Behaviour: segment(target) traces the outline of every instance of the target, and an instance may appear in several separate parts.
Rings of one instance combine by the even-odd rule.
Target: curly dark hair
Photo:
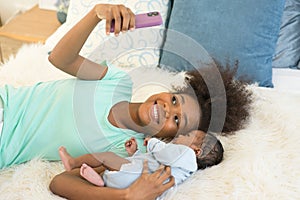
[[[190,93],[192,89],[197,98],[202,112],[198,129],[207,132],[212,132],[221,133],[224,135],[232,134],[236,131],[244,128],[245,122],[249,119],[250,106],[253,100],[252,93],[247,86],[249,82],[243,77],[236,78],[236,75],[238,67],[238,61],[232,67],[227,63],[224,67],[217,62],[208,65],[200,68],[200,69],[192,71],[186,73],[187,76],[186,81],[192,87],[183,89],[183,92]],[[221,113],[213,114],[213,110]],[[222,109],[224,110],[222,115]]]
[[[206,133],[206,135],[201,146],[202,153],[198,156],[197,157],[197,163],[198,169],[204,169],[211,166],[219,164],[222,161],[223,157],[224,150],[222,145],[220,141],[213,135],[209,133]]]

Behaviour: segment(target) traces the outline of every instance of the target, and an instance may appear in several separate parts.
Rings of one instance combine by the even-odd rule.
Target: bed
[[[299,106],[300,98],[300,71],[291,67],[281,68],[273,67],[271,71],[273,87],[258,86],[258,83],[250,85],[249,89],[254,92],[254,100],[251,110],[251,116],[245,128],[238,131],[232,136],[218,136],[225,149],[224,159],[219,165],[197,172],[181,185],[169,191],[165,199],[277,199],[298,199],[300,195],[300,151],[298,146],[300,125],[300,110]],[[106,41],[100,33],[93,33],[81,53],[89,56],[96,61],[104,57],[112,60],[117,65],[131,73],[134,72],[137,77],[148,80],[147,84],[135,88],[134,99],[138,101],[143,95],[170,89],[172,85],[182,84],[183,78],[183,73],[171,73],[164,69],[154,68],[159,61],[160,53],[158,46],[162,43],[163,33],[159,27],[150,31],[139,31],[135,33],[143,36],[152,48],[136,48],[132,51],[123,46],[113,38]],[[0,86],[9,83],[17,86],[30,85],[40,81],[47,81],[68,78],[69,76],[54,68],[47,60],[48,53],[63,34],[75,23],[79,16],[86,12],[95,1],[80,1],[75,0],[70,2],[69,12],[66,23],[61,26],[47,41],[45,45],[39,44],[26,45],[21,48],[15,57],[12,57],[0,67]],[[29,162],[0,171],[0,199],[6,200],[17,199],[63,199],[53,194],[48,189],[49,183],[54,176],[64,170],[61,162],[48,162],[38,158]],[[141,12],[156,9],[160,11],[166,21],[169,12],[170,2],[165,0],[148,2],[140,0],[131,2],[116,1],[126,3],[137,12]],[[107,48],[107,44],[119,46],[111,51],[107,51],[105,55],[92,54],[97,49]],[[134,40],[133,45],[142,43],[141,40]],[[132,41],[124,36],[124,42]],[[97,31],[102,31],[103,27],[99,26]],[[103,41],[103,45],[98,45],[99,40]],[[113,59],[112,54],[117,55],[117,59]],[[115,51],[121,47],[126,49]],[[177,6],[175,2],[173,9]],[[142,67],[137,69],[137,65]]]

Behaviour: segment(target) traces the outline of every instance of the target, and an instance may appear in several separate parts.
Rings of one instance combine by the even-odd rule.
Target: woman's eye
[[[176,105],[177,101],[177,99],[174,95],[172,98],[172,104],[175,105]]]
[[[175,115],[174,120],[177,126],[179,126],[179,119],[177,115],[176,117]]]

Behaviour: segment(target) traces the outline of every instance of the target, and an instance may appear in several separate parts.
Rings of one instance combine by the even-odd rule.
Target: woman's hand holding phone
[[[99,5],[98,3],[95,7],[96,14],[100,20],[106,19],[106,34],[109,35],[111,31],[112,22],[113,24],[114,22],[114,32],[117,37],[121,31],[124,32],[131,30],[135,28],[135,16],[133,12],[128,8],[123,5],[100,4]]]
[[[135,28],[142,28],[156,26],[161,25],[163,23],[162,18],[159,12],[155,11],[153,12],[151,12],[143,13],[135,15]],[[111,24],[111,27],[110,32],[114,32],[115,28],[115,24],[114,19]]]

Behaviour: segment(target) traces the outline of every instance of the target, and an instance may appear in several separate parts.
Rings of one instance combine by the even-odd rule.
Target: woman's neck
[[[141,104],[141,103],[120,102],[120,103],[115,104],[111,109],[108,117],[108,121],[114,126],[120,128],[133,130],[138,132],[142,132],[142,127],[140,121],[138,117],[138,110]]]

